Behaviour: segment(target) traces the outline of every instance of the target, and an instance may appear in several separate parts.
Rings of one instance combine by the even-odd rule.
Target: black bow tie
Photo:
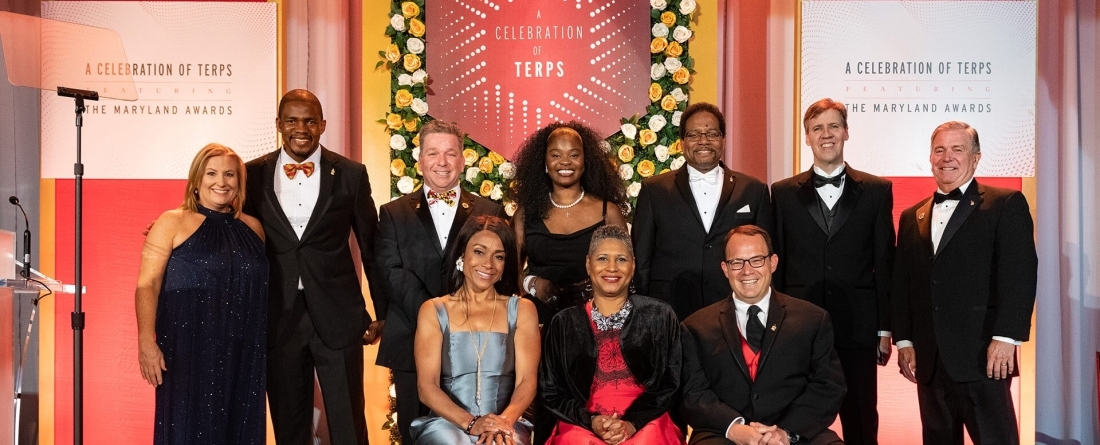
[[[934,195],[934,204],[940,204],[948,200],[953,200],[957,201],[961,199],[962,195],[961,189],[957,188],[946,194],[941,193],[937,191]]]
[[[813,175],[814,187],[819,188],[826,185],[832,185],[839,188],[841,185],[844,178],[844,173],[838,174],[832,177],[825,177],[820,175],[815,172]]]

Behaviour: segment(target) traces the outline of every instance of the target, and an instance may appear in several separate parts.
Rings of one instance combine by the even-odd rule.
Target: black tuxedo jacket
[[[747,365],[743,355],[734,302],[730,296],[695,313],[682,323],[683,369],[683,398],[680,413],[696,431],[708,431],[722,437],[735,418],[743,417],[746,424],[754,421],[783,428],[813,441],[821,434],[836,435],[827,429],[834,421],[840,408],[846,389],[840,362],[833,348],[833,334],[828,315],[824,310],[804,301],[773,291],[755,380],[750,380]]]
[[[349,244],[349,234],[354,231],[376,311],[380,318],[385,314],[387,301],[377,278],[371,268],[377,217],[365,166],[321,147],[321,162],[315,173],[321,175],[319,195],[308,224],[300,240],[290,224],[275,193],[274,178],[279,157],[278,150],[248,162],[247,198],[244,211],[260,219],[266,234],[266,248],[271,266],[268,334],[269,344],[274,344],[297,319],[293,311],[300,276],[303,284],[308,312],[321,339],[329,348],[340,349],[362,341],[362,336],[371,320],[366,310],[358,273]]]
[[[779,265],[773,279],[773,285],[777,290],[813,303],[829,312],[835,331],[837,348],[875,348],[878,343],[877,331],[891,331],[890,287],[895,250],[895,233],[892,218],[892,182],[845,166],[846,177],[831,228],[826,225],[810,170],[772,185],[776,230],[773,234],[774,247],[779,259]]]
[[[1033,236],[1033,223],[1025,197],[1018,191],[981,185],[975,180],[969,186],[944,229],[938,248],[934,253],[931,235],[932,203],[931,197],[904,211],[899,222],[898,250],[894,273],[894,336],[896,340],[909,340],[913,342],[917,359],[917,379],[924,384],[930,382],[936,358],[942,358],[944,367],[955,382],[968,382],[986,379],[987,350],[992,336],[1002,336],[1021,341],[1028,340],[1037,282],[1037,258]]]
[[[441,246],[426,196],[421,188],[411,193],[381,206],[379,229],[376,244],[377,269],[384,277],[385,291],[390,300],[376,364],[396,370],[415,372],[413,341],[419,309],[426,300],[447,293],[447,278],[443,274],[451,268],[444,267],[443,262],[460,230],[470,216],[489,215],[506,217],[501,205],[464,191],[460,194],[453,223],[449,231],[448,246]]]
[[[643,182],[637,201],[632,230],[637,266],[634,280],[638,293],[662,300],[670,304],[681,321],[702,307],[729,296],[731,291],[728,281],[721,271],[720,264],[724,259],[724,236],[734,227],[749,224],[757,225],[771,233],[773,228],[771,204],[767,185],[752,177],[727,169],[723,164],[724,175],[718,205],[709,231],[705,231],[690,186],[686,167],[649,178]]]

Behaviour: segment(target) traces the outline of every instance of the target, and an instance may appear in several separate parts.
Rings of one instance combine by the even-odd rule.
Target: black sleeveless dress
[[[535,301],[539,316],[539,324],[548,325],[557,311],[573,305],[583,300],[583,290],[587,276],[585,261],[592,235],[598,228],[606,224],[606,218],[608,203],[604,201],[603,206],[602,219],[593,225],[569,234],[559,234],[551,233],[543,220],[525,222],[524,240],[527,257],[529,274],[549,280],[562,291],[554,305],[548,305],[537,299]]]
[[[255,232],[231,213],[221,213],[198,206],[198,211],[206,217],[196,232],[173,251],[168,262],[158,302],[156,324],[157,342],[162,351],[166,364],[163,383],[157,387],[154,435],[154,444],[264,444],[266,440],[265,390],[266,382],[266,339],[269,266],[263,242]]]

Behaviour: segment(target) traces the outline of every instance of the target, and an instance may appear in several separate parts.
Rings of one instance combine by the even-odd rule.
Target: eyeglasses
[[[761,255],[744,260],[742,259],[732,259],[724,261],[724,262],[730,270],[737,271],[743,269],[747,262],[753,269],[762,267],[769,256]]]
[[[685,135],[684,139],[689,141],[694,142],[701,140],[704,136],[710,140],[716,140],[722,137],[723,135],[721,132],[713,130],[705,132],[692,132]]]

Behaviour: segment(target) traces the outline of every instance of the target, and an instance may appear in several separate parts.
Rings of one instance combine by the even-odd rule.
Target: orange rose
[[[464,162],[465,166],[472,166],[478,159],[478,153],[472,149],[467,148],[463,150],[463,154]]]
[[[494,165],[498,165],[502,164],[505,160],[501,155],[495,152],[490,151],[487,156],[492,162]]]
[[[416,37],[422,37],[425,33],[425,27],[424,23],[417,19],[414,18],[409,20],[409,32]]]
[[[672,28],[672,26],[676,21],[676,14],[670,11],[665,11],[660,15],[660,19],[661,23],[670,28]]]
[[[400,50],[396,44],[390,44],[387,48],[385,52],[385,56],[386,60],[392,63],[397,63],[401,58],[401,54]]]
[[[420,135],[418,132],[412,139],[412,141],[413,145],[419,147],[420,143]]]
[[[412,101],[413,97],[410,91],[402,88],[395,92],[394,97],[395,105],[402,108],[411,106]]]
[[[677,109],[677,103],[674,97],[670,94],[671,95],[666,95],[662,98],[661,103],[661,107],[666,111],[673,111]]]
[[[647,146],[652,144],[656,142],[658,138],[656,133],[652,130],[647,128],[648,129],[641,130],[639,134],[639,140],[641,144]]]
[[[490,158],[486,156],[487,157],[482,157],[478,163],[478,167],[481,172],[488,174],[492,172],[494,168],[494,164]]]
[[[484,197],[488,197],[491,195],[493,188],[495,184],[489,180],[485,180],[480,184],[479,194]]]
[[[663,37],[655,37],[651,42],[651,48],[650,46],[651,53],[656,54],[660,53],[665,50],[669,42]]]
[[[418,175],[423,176],[423,173],[420,168],[419,163],[420,162],[415,162],[413,167],[415,171]]]
[[[627,145],[622,145],[618,151],[618,156],[621,161],[625,163],[631,162],[634,158],[634,153],[633,148]]]
[[[397,130],[401,128],[403,121],[401,116],[395,113],[389,113],[386,118],[386,123],[388,128],[392,130]]]
[[[405,170],[407,167],[403,160],[399,158],[392,160],[390,167],[390,173],[394,176],[400,177],[405,175]]]
[[[679,84],[687,84],[690,79],[690,74],[686,67],[682,67],[672,74],[673,81]]]
[[[682,140],[678,140],[669,146],[669,154],[670,156],[674,155],[678,155],[682,153]]]
[[[410,120],[404,121],[404,126],[405,130],[409,132],[413,132],[417,130],[419,120],[416,118]]]
[[[673,41],[669,43],[669,44],[665,50],[665,55],[672,57],[679,57],[683,54],[683,49],[679,42]]]
[[[403,66],[406,71],[412,72],[417,70],[421,65],[421,61],[418,55],[410,54],[404,54]]]
[[[642,160],[637,166],[636,170],[639,175],[644,178],[650,177],[654,174],[656,169],[654,163],[650,160]]]
[[[418,5],[412,2],[405,2],[401,4],[402,15],[406,18],[411,18],[415,17],[420,14],[420,9]]]
[[[663,93],[662,87],[657,83],[651,83],[648,95],[652,103],[658,101]]]

